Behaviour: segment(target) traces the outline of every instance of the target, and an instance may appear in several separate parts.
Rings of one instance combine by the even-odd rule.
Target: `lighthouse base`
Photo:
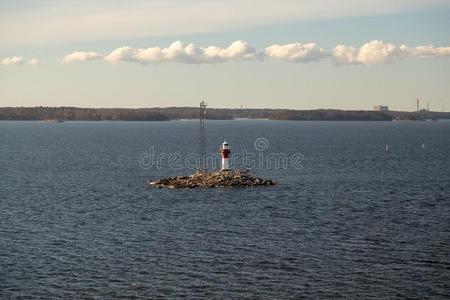
[[[198,173],[187,176],[180,176],[161,179],[157,181],[148,181],[148,184],[160,188],[164,187],[173,188],[196,188],[198,187],[203,188],[226,187],[245,187],[266,186],[270,186],[275,184],[272,180],[268,179],[259,178],[251,174],[247,171],[233,170],[222,170],[218,172],[202,173]]]

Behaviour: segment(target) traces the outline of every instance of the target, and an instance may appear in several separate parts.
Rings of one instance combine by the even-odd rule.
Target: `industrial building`
[[[378,106],[374,106],[374,111],[378,111],[385,112],[389,111],[389,110],[388,106],[380,105],[376,105]]]

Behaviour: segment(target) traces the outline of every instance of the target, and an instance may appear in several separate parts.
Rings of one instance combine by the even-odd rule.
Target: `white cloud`
[[[428,45],[420,46],[413,48],[408,47],[402,44],[401,49],[406,52],[411,56],[422,57],[444,56],[450,56],[450,47],[435,47],[432,45]]]
[[[92,51],[86,52],[81,51],[79,52],[74,52],[70,54],[65,56],[63,60],[63,63],[68,63],[79,62],[90,61],[99,59],[103,58],[103,55],[99,53],[95,52],[90,52]]]
[[[4,65],[22,65],[24,61],[23,57],[13,56],[15,57],[8,57],[1,60],[1,64]]]
[[[406,56],[407,52],[391,43],[384,43],[383,41],[375,40],[364,44],[358,49],[352,46],[339,45],[334,48],[332,52],[332,57],[337,65],[348,64],[361,64],[370,65],[380,63],[389,63]]]
[[[39,65],[40,64],[42,63],[36,58],[33,58],[29,60],[28,63],[29,64],[35,66]]]
[[[300,44],[302,43],[289,43],[291,44],[281,45],[276,44],[266,48],[264,52],[265,56],[273,59],[290,61],[291,62],[307,62],[318,61],[323,58],[327,56],[324,50],[318,46],[314,43]]]
[[[105,60],[110,62],[113,63],[119,63],[120,61],[135,62],[139,62],[136,58],[138,51],[138,49],[126,46],[127,47],[124,47],[118,48],[112,51],[109,55],[105,56]],[[159,52],[161,52],[156,49],[160,49],[158,48],[148,48],[149,52],[153,51],[149,49],[154,49]]]
[[[403,51],[394,45],[390,43],[385,43],[381,41],[375,40],[365,44],[360,48],[358,53],[357,60],[362,63],[367,65],[379,63],[383,63],[392,62],[397,59],[401,58],[405,55],[404,51]]]
[[[370,65],[380,63],[391,63],[397,60],[409,57],[429,57],[450,56],[450,47],[436,47],[429,45],[414,47],[409,47],[404,45],[398,46],[378,40],[375,40],[364,44],[359,49],[352,46],[339,45],[334,48],[331,53],[331,57],[337,65],[358,64]]]
[[[126,62],[135,62],[143,64],[167,62],[175,62],[195,64],[208,63],[217,63],[235,60],[249,60],[257,58],[256,49],[244,41],[234,41],[229,47],[225,48],[214,46],[210,46],[205,48],[196,46],[192,43],[186,44],[180,41],[176,41],[166,48],[154,47],[144,49],[144,48],[121,47],[114,50],[104,58],[111,63]]]
[[[336,64],[338,65],[353,64],[357,64],[359,63],[357,59],[358,53],[359,50],[353,46],[337,45],[332,51],[332,57]]]
[[[232,43],[229,47],[225,48],[215,47],[217,46],[212,46],[205,48],[200,48],[200,50],[206,58],[207,62],[218,62],[237,59],[238,60],[248,60],[257,59],[258,55],[255,48],[246,42],[239,40]]]

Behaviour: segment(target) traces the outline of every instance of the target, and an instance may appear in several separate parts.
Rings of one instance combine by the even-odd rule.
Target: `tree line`
[[[164,121],[182,119],[199,119],[199,108],[191,107],[144,108],[138,109],[110,108],[87,108],[65,107],[4,107],[0,109],[0,120],[53,120],[76,121]],[[415,112],[387,112],[325,109],[309,110],[267,109],[232,109],[211,108],[207,109],[205,118],[215,120],[228,120],[240,118],[280,120],[331,121],[380,121],[403,120],[448,119],[450,119],[450,113],[445,113],[425,111]]]

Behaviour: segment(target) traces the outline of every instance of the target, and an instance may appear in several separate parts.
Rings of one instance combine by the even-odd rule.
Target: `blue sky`
[[[38,106],[126,107],[195,106],[203,98],[213,107],[261,107],[311,109],[319,108],[370,109],[376,104],[389,105],[392,109],[413,110],[417,96],[435,110],[450,109],[450,1],[410,1],[360,0],[273,1],[255,0],[205,1],[201,0],[161,1],[39,1],[0,1],[0,106]],[[176,40],[184,43],[170,46]]]

